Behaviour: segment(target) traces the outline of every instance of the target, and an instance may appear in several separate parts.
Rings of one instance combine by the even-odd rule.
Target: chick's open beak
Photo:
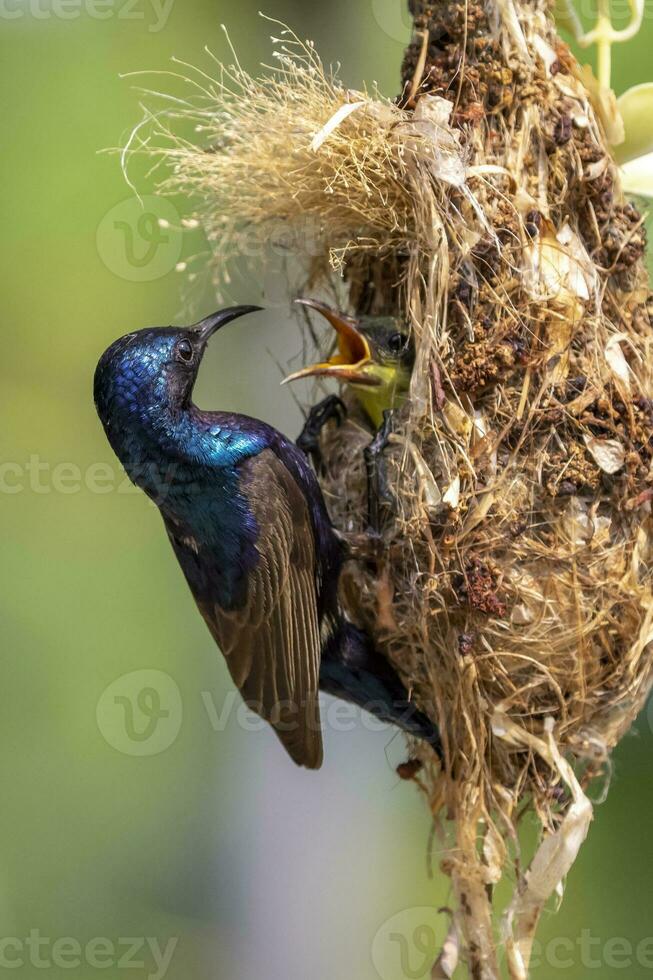
[[[352,384],[368,386],[377,386],[380,382],[368,370],[372,362],[370,347],[366,338],[359,330],[356,320],[334,310],[322,302],[310,299],[297,299],[296,302],[322,314],[337,333],[337,353],[327,361],[308,366],[284,378],[283,384],[301,378],[317,376],[328,376]]]

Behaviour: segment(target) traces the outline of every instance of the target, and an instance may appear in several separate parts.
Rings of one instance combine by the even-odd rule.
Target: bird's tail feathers
[[[336,628],[323,648],[320,675],[320,688],[326,692],[354,704],[372,714],[380,720],[395,725],[410,735],[428,741],[439,755],[441,748],[441,741],[437,727],[415,705],[395,669],[377,649],[368,635],[350,622],[343,620]]]

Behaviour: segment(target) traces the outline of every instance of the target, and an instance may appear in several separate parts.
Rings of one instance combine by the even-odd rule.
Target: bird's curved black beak
[[[207,343],[212,335],[228,323],[251,312],[260,311],[262,307],[251,305],[243,305],[226,308],[216,312],[206,317],[190,328],[196,330],[203,344]]]

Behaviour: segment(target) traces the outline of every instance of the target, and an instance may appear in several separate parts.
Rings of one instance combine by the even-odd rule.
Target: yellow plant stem
[[[612,35],[612,23],[610,13],[610,0],[599,0],[599,6],[596,30],[597,40],[597,76],[600,84],[608,90],[611,86],[611,57]]]

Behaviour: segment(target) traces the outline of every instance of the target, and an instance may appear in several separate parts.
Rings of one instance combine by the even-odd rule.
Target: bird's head
[[[405,323],[399,318],[388,316],[366,316],[355,318],[334,310],[321,302],[309,299],[301,299],[296,301],[322,314],[336,332],[336,352],[328,360],[308,366],[288,376],[283,383],[307,377],[320,376],[331,377],[352,387],[359,401],[375,425],[380,425],[384,409],[398,407],[408,392],[414,360],[414,347]]]
[[[182,409],[189,405],[200,365],[209,340],[222,326],[237,318],[261,308],[254,306],[237,306],[214,313],[189,328],[169,327],[147,328],[130,333],[117,340],[104,352],[97,365],[94,383],[95,402],[103,425],[119,423],[123,414],[156,412],[157,408]]]

